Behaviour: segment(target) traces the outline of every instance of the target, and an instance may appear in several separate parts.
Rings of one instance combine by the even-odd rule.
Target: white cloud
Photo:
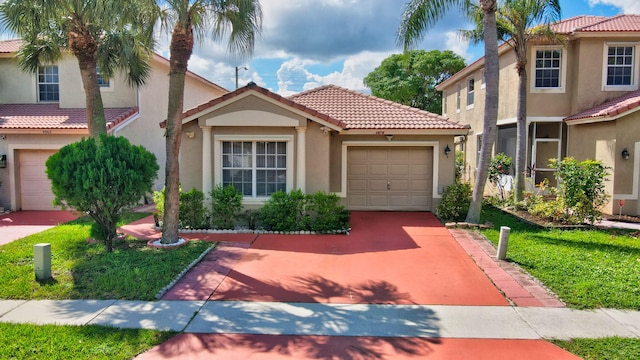
[[[469,40],[463,39],[456,31],[453,31],[445,33],[445,48],[450,50],[460,56],[464,58],[467,63],[471,62],[474,56],[474,55],[469,52]]]
[[[604,5],[609,5],[621,9],[623,13],[628,14],[636,14],[640,13],[640,1],[636,0],[589,0],[588,2],[590,6],[594,6],[599,4]]]

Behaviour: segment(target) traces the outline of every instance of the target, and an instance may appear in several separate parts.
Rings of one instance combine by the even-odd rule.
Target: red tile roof
[[[597,106],[585,111],[568,117],[563,120],[569,122],[578,120],[591,119],[595,121],[602,120],[621,114],[630,110],[640,110],[640,89],[626,94],[625,95]]]
[[[183,118],[193,115],[224,102],[239,95],[249,91],[255,91],[284,104],[307,113],[312,116],[316,117],[333,124],[344,128],[344,124],[340,121],[325,114],[320,113],[315,110],[274,93],[251,82],[247,85],[225,94],[208,102],[188,110],[183,113]],[[166,121],[164,121],[159,125],[163,128],[166,124]]]
[[[0,131],[3,129],[21,129],[25,130],[44,129],[87,129],[86,113],[84,108],[76,108],[60,109],[58,104],[6,104],[0,106]],[[138,109],[134,107],[132,108],[109,108],[105,109],[105,113],[107,124],[107,129],[111,129],[120,123],[130,118],[138,113]]]
[[[255,91],[279,102],[344,129],[401,129],[458,130],[468,129],[468,125],[453,122],[439,115],[347,89],[332,85],[324,86],[285,98],[264,88],[258,86],[253,82],[246,86],[188,110],[183,113],[183,119],[197,114],[249,91]],[[166,126],[166,122],[161,122],[160,127]]]
[[[344,123],[346,129],[466,129],[467,126],[450,120],[442,116],[422,110],[333,85],[327,85],[291,96],[289,99],[325,114]]]
[[[630,14],[623,14],[610,17],[598,16],[578,16],[563,20],[550,26],[554,31],[565,34],[581,32],[635,32],[640,31],[640,15]]]
[[[0,53],[12,53],[17,52],[22,44],[22,40],[18,39],[13,39],[15,40],[6,40],[0,41]]]

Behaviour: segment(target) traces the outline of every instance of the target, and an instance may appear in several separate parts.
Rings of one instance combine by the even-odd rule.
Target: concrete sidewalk
[[[509,339],[548,339],[597,338],[614,336],[640,338],[640,312],[608,309],[585,311],[562,308],[495,306],[394,305],[253,302],[237,301],[160,301],[154,302],[110,300],[30,300],[0,300],[0,322],[44,324],[77,325],[95,324],[123,328],[137,328],[178,331],[188,333],[283,335],[354,336],[442,338]]]

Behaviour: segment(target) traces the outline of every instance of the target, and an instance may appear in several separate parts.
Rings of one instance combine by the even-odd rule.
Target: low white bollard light
[[[51,278],[51,244],[49,243],[34,244],[34,264],[36,279],[39,280],[46,280]]]
[[[496,257],[497,260],[503,260],[506,258],[506,254],[508,245],[508,240],[510,229],[509,227],[503,226],[500,229],[500,234],[497,252]]]

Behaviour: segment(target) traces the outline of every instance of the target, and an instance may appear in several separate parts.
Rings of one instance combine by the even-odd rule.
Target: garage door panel
[[[390,175],[399,175],[406,176],[410,174],[411,172],[411,166],[407,164],[391,164],[390,167]]]
[[[350,180],[349,183],[349,190],[354,192],[363,191],[361,192],[366,192],[367,188],[367,182],[364,178],[360,180]]]
[[[348,174],[351,175],[367,175],[367,166],[363,164],[362,165],[358,164],[355,165],[349,168],[349,170]]]
[[[24,210],[51,210],[55,209],[52,203],[54,199],[54,195],[51,191],[51,184],[46,174],[46,161],[56,151],[50,150],[20,150],[18,153],[19,164],[20,202],[20,207]]]
[[[389,166],[386,164],[373,164],[369,166],[370,171],[370,175],[377,176],[387,176],[389,172],[388,170]]]
[[[347,194],[347,206],[353,210],[431,210],[432,196],[432,187],[433,151],[431,147],[352,147],[348,149]]]
[[[386,192],[387,190],[387,186],[388,182],[385,178],[385,180],[375,179],[371,179],[369,182],[370,185],[368,189],[370,191],[379,191]]]

